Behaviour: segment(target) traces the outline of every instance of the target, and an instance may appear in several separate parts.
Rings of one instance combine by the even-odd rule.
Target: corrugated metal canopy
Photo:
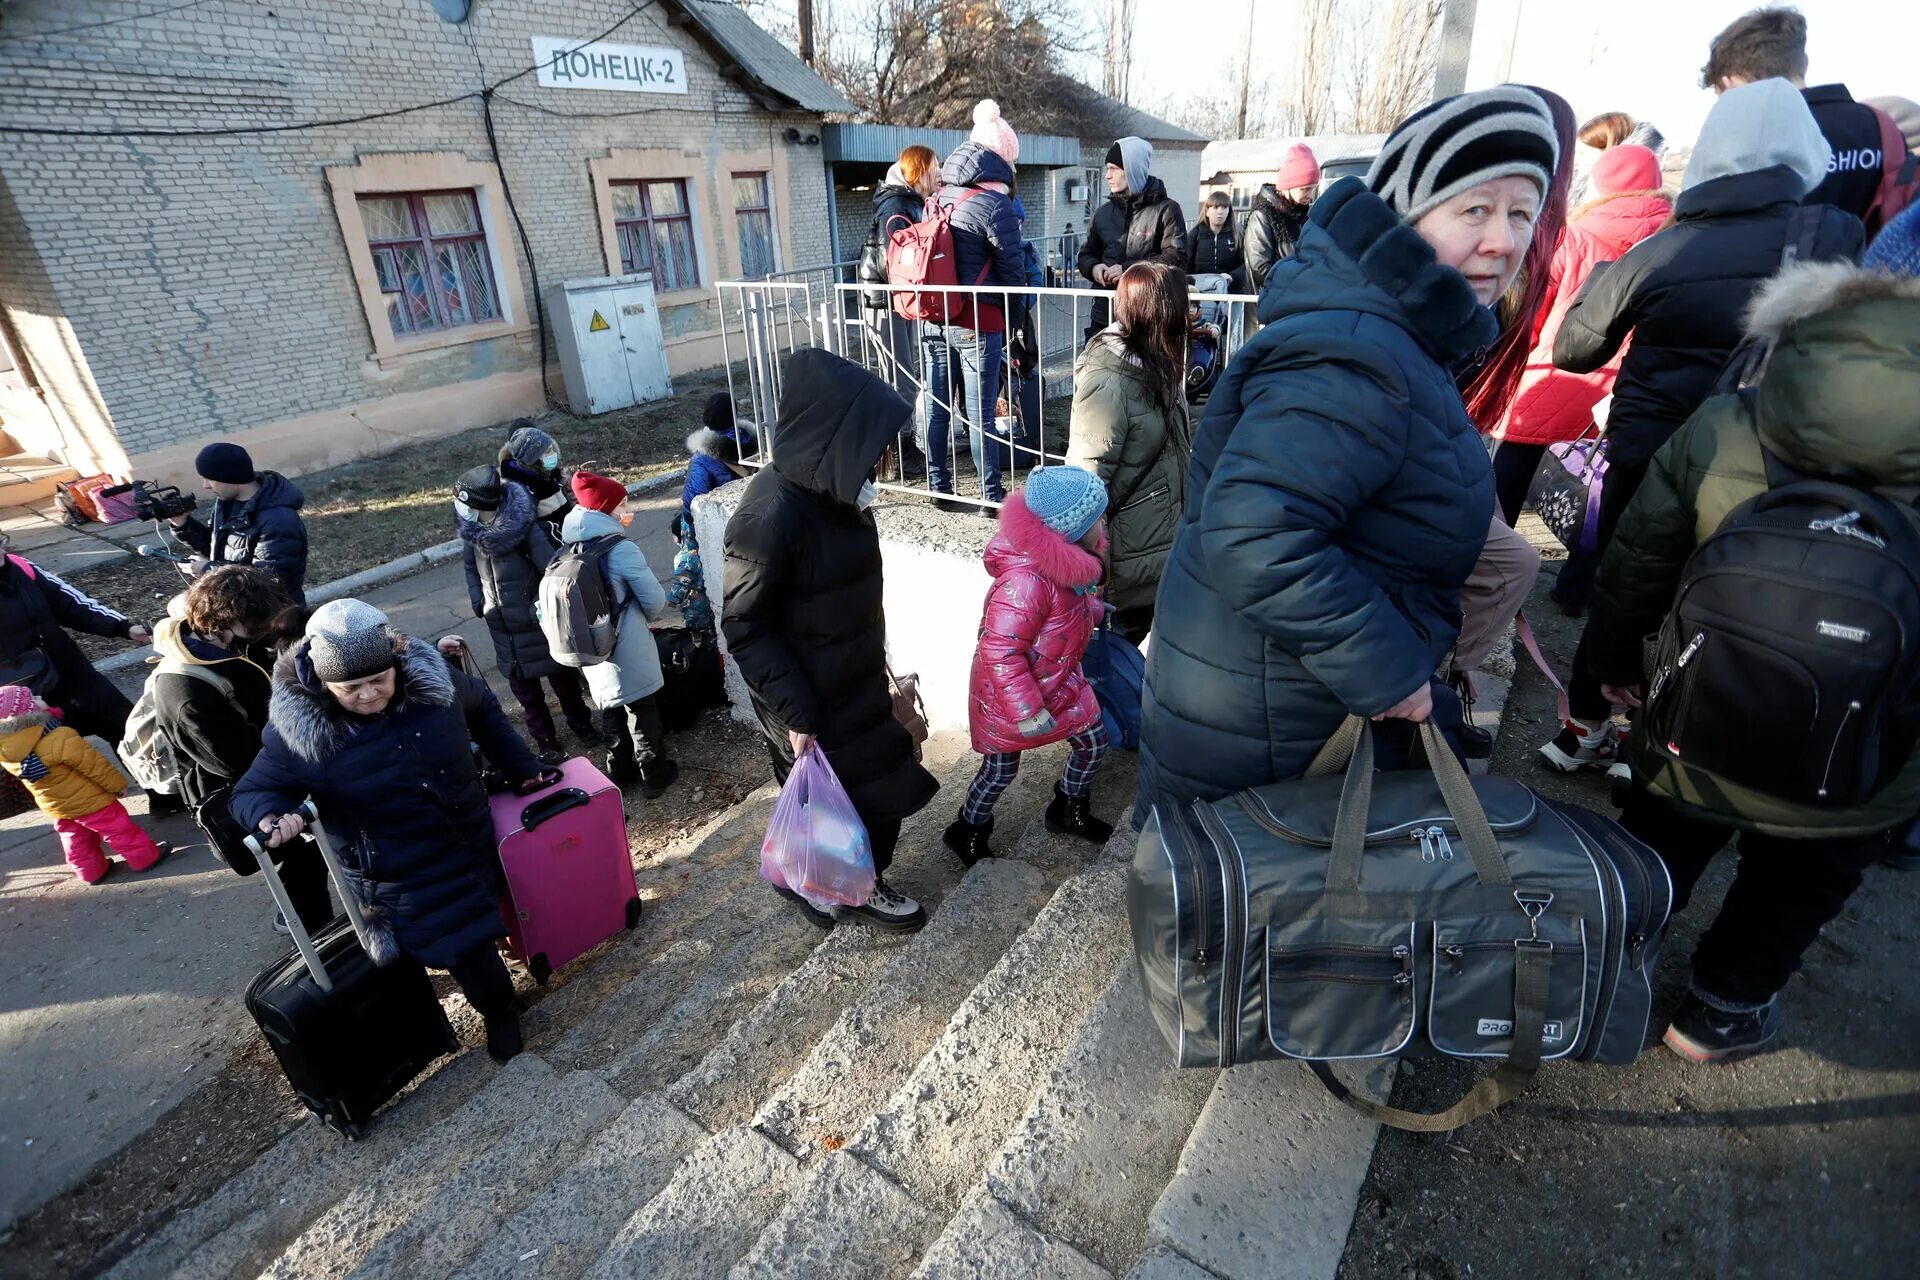
[[[931,147],[943,159],[968,139],[968,131],[876,124],[828,123],[821,130],[823,156],[825,161],[892,164],[907,146],[918,143]],[[1020,167],[1079,167],[1081,143],[1076,139],[1048,135],[1020,134]]]

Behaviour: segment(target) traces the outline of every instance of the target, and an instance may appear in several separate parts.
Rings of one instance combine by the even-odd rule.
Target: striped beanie
[[[1404,120],[1389,136],[1367,175],[1367,185],[1409,224],[1456,195],[1486,181],[1507,177],[1526,177],[1547,193],[1560,156],[1553,118],[1544,100],[1523,86],[1505,85],[1439,100]]]

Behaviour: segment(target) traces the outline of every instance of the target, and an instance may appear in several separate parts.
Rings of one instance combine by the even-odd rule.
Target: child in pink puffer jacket
[[[994,581],[987,597],[970,680],[970,728],[973,748],[984,756],[957,820],[944,832],[943,842],[969,866],[989,855],[993,805],[1015,778],[1022,752],[1066,739],[1073,749],[1046,815],[1047,829],[1104,844],[1113,828],[1090,815],[1091,782],[1108,745],[1098,700],[1080,668],[1082,656],[1107,607],[1097,594],[1104,562],[1106,490],[1096,476],[1075,467],[1050,466],[1030,471],[1024,490],[1009,497],[1000,510],[999,528],[982,557]]]

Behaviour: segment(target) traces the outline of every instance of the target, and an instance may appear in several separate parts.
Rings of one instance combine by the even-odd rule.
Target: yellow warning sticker
[[[610,326],[606,319],[595,309],[590,326],[590,332],[597,332],[609,330]]]

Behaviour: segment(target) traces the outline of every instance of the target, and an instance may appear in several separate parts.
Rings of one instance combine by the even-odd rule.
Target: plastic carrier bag
[[[817,907],[864,905],[872,894],[876,877],[871,843],[864,825],[818,745],[810,747],[796,762],[777,801],[762,848],[761,875],[769,883],[799,894]]]

